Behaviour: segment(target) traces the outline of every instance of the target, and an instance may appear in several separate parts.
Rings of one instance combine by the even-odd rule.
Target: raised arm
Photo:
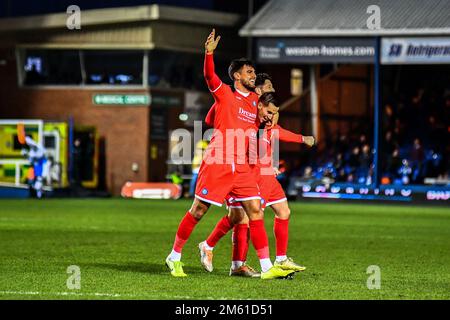
[[[315,141],[314,142],[314,137],[310,136],[302,136],[304,135],[294,133],[286,129],[285,129],[278,125],[277,124],[274,128],[274,129],[278,129],[279,133],[279,140],[285,142],[300,143],[304,143],[311,147],[312,146],[314,145]]]
[[[215,71],[213,56],[214,50],[215,50],[220,39],[220,35],[215,39],[215,29],[213,29],[207,39],[205,43],[205,51],[204,72],[204,76],[208,86],[209,90],[214,93],[222,86],[222,82],[216,74]]]
[[[279,131],[279,137],[280,141],[287,142],[298,143],[302,143],[304,142],[303,135],[299,134],[297,134],[281,127],[282,126],[277,125],[274,129],[278,129]]]

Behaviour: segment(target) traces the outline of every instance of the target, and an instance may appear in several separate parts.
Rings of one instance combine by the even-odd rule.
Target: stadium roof
[[[276,36],[300,36],[304,37],[313,36],[359,36],[444,35],[450,34],[450,0],[410,0],[406,1],[394,0],[271,0],[241,28],[239,35],[244,36],[269,37]],[[370,5],[376,5],[380,7],[381,25],[381,30],[370,30],[367,26],[367,21],[370,15],[367,10]]]
[[[154,4],[152,5],[129,7],[81,10],[82,26],[96,26],[110,24],[145,22],[158,20],[182,22],[187,23],[204,24],[220,26],[234,26],[241,17],[235,14],[223,13],[208,10],[204,10],[176,7],[166,6]],[[65,27],[68,14],[65,12],[41,15],[0,19],[0,32],[5,31],[14,31],[44,29]]]
[[[231,40],[226,42],[223,47],[223,52],[235,53],[245,46],[245,40],[236,35],[236,30],[244,17],[236,14],[222,13],[213,11],[167,6],[154,4],[144,6],[81,10],[81,30],[69,30],[66,25],[69,16],[66,12],[32,16],[0,19],[0,47],[50,48],[57,49],[158,49],[175,50],[196,53],[203,53],[203,46],[204,40],[213,26],[220,27],[221,33]]]

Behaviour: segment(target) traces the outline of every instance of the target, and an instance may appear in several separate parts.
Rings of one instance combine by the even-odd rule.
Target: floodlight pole
[[[375,39],[375,49],[374,72],[374,121],[373,154],[373,162],[374,168],[373,173],[372,188],[379,188],[380,178],[380,170],[379,166],[380,162],[380,146],[379,142],[380,134],[379,129],[380,131],[380,43],[381,41],[378,35]]]

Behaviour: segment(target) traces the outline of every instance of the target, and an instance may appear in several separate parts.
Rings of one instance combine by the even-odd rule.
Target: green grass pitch
[[[288,255],[308,267],[305,272],[297,273],[293,280],[274,280],[248,279],[229,277],[231,234],[224,237],[214,250],[214,272],[210,274],[201,269],[196,244],[205,239],[215,224],[226,211],[222,208],[213,208],[197,226],[183,251],[183,260],[188,278],[180,279],[171,277],[163,262],[171,249],[178,223],[190,205],[190,201],[103,199],[68,200],[47,199],[42,201],[32,200],[0,200],[0,299],[450,299],[450,212],[449,208],[366,204],[306,203],[294,202],[290,204],[292,211]],[[79,266],[81,273],[81,289],[68,289],[67,284],[69,265]],[[372,265],[380,266],[381,288],[369,290],[367,268]],[[273,213],[269,208],[266,212],[266,227],[268,231],[272,258],[274,258]],[[249,252],[249,265],[260,268],[252,245]]]

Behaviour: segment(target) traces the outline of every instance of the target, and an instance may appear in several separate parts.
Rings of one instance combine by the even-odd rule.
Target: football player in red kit
[[[250,61],[242,59],[232,61],[228,72],[234,83],[234,92],[218,78],[214,70],[213,53],[221,37],[216,38],[214,29],[206,40],[205,49],[204,75],[209,89],[215,100],[215,131],[206,152],[200,168],[193,204],[180,223],[176,235],[172,251],[166,258],[166,265],[174,277],[182,277],[186,276],[182,268],[181,253],[183,247],[198,222],[208,210],[211,204],[221,206],[228,194],[232,194],[241,203],[244,210],[249,219],[250,237],[258,255],[262,271],[261,279],[287,278],[292,276],[293,271],[273,266],[270,258],[267,233],[265,229],[258,185],[249,163],[249,145],[256,134],[255,123],[270,121],[274,115],[269,109],[275,107],[269,102],[265,104],[258,101],[258,97],[253,91],[256,76],[254,68]],[[257,109],[265,109],[262,113],[257,115]]]
[[[258,177],[258,183],[261,194],[262,207],[270,206],[275,213],[274,230],[276,241],[276,257],[275,264],[287,270],[299,271],[306,270],[303,266],[296,264],[292,259],[287,257],[288,231],[290,212],[285,194],[279,182],[277,181],[272,163],[272,149],[271,144],[275,138],[285,142],[304,143],[311,147],[314,143],[314,137],[292,133],[273,123],[278,119],[274,119],[269,121],[259,142],[264,151],[258,155],[263,158],[258,160],[258,169],[255,173]],[[248,250],[248,221],[242,209],[242,205],[231,196],[227,196],[227,202],[229,209],[229,214],[220,220],[208,238],[199,244],[201,262],[205,269],[210,272],[213,270],[212,260],[213,256],[212,251],[217,242],[230,230],[234,227],[233,242],[232,265],[230,269],[230,275],[253,277],[258,277],[259,273],[245,263]],[[255,92],[260,95],[265,93],[274,91],[271,79],[267,74],[258,74],[255,84]],[[214,126],[215,107],[213,106],[205,119],[208,125]]]

